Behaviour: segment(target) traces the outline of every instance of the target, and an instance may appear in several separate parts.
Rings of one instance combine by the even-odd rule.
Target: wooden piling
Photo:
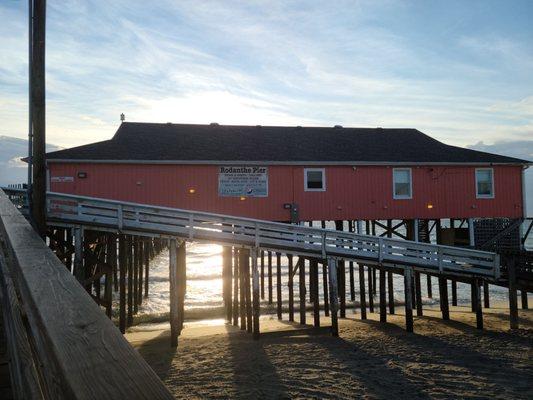
[[[509,298],[510,320],[510,329],[518,329],[519,325],[518,314],[518,308],[516,280],[515,261],[513,258],[507,260],[508,275],[509,283]]]
[[[457,306],[457,282],[455,279],[451,279],[452,298],[452,306]]]
[[[338,290],[339,298],[340,318],[346,318],[346,298],[345,265],[345,260],[338,260],[337,270]],[[337,231],[343,231],[344,229],[342,220],[335,220],[335,226]]]
[[[360,300],[361,316],[361,320],[367,320],[366,305],[365,285],[364,280],[364,267],[363,265],[359,263],[359,280]]]
[[[310,291],[313,293],[313,305],[314,327],[320,327],[320,309],[319,298],[318,267],[318,260],[312,259],[310,262],[310,273],[313,277],[313,284]]]
[[[247,249],[241,249],[242,257],[244,277],[245,286],[246,316],[246,326],[248,334],[253,332],[253,323],[252,318],[253,314],[252,305],[251,292],[250,269],[250,251]]]
[[[443,320],[448,320],[450,319],[449,312],[448,289],[447,281],[445,277],[439,276],[438,281],[439,279],[439,298],[442,315]]]
[[[417,316],[423,316],[422,296],[421,293],[421,279],[420,272],[416,271],[414,273],[415,282],[416,304]]]
[[[144,245],[145,241],[143,237],[139,237],[139,267],[138,288],[137,292],[138,296],[137,301],[140,306],[142,304],[143,296],[143,284],[144,262]]]
[[[280,321],[282,318],[282,293],[281,270],[281,255],[278,251],[276,254],[276,273],[277,297],[276,295],[277,303],[277,316]]]
[[[260,250],[260,281],[261,299],[263,299],[264,301],[265,295],[265,258],[265,254],[264,250]]]
[[[145,256],[145,271],[144,292],[144,298],[148,297],[149,293],[149,267],[151,255],[152,251],[153,251],[152,246],[152,240],[148,239],[146,243],[147,246]]]
[[[223,274],[223,299],[225,307],[226,315],[226,320],[231,322],[232,316],[232,248],[229,246],[224,246],[222,252]]]
[[[483,292],[484,308],[490,308],[489,287],[489,285],[487,281],[485,280],[483,280]]]
[[[109,234],[107,239],[107,243],[106,260],[107,270],[105,280],[105,293],[104,295],[106,303],[106,314],[110,319],[112,316],[112,303],[114,271],[116,267],[117,259],[117,249],[116,234]]]
[[[522,289],[521,292],[521,303],[522,309],[528,310],[528,300],[527,291]],[[485,297],[488,298],[488,295]],[[486,306],[487,308],[489,307],[487,306]],[[487,292],[488,294],[488,289]]]
[[[125,333],[126,327],[126,282],[127,260],[127,245],[125,235],[121,234],[119,236],[119,300],[119,328],[122,333]]]
[[[379,296],[380,318],[380,322],[384,323],[387,319],[387,313],[386,315],[387,310],[386,297],[386,272],[384,268],[380,266],[379,273]]]
[[[84,233],[82,227],[74,227],[75,240],[75,244],[74,267],[74,275],[78,281],[78,282],[82,283],[84,280],[83,259],[84,239]]]
[[[127,327],[131,326],[133,322],[133,261],[133,236],[127,234],[126,244],[127,242]]]
[[[432,280],[431,275],[427,274],[427,294],[428,298],[432,299]]]
[[[132,262],[133,270],[133,282],[132,289],[133,313],[137,315],[138,309],[138,283],[139,259],[140,261],[139,254],[139,242],[138,238],[134,236],[133,239],[133,264]]]
[[[238,327],[239,323],[239,286],[240,280],[238,251],[237,248],[233,247],[233,285],[234,283],[233,292],[233,325]]]
[[[240,330],[246,330],[246,288],[244,266],[244,259],[243,255],[244,253],[244,249],[238,249],[239,259],[239,271],[240,303]]]
[[[267,255],[267,263],[268,283],[268,304],[272,304],[273,302],[273,288],[272,267],[272,252],[268,250]]]
[[[350,294],[350,298],[353,303],[355,300],[355,284],[354,269],[354,265],[353,261],[349,261],[349,276]],[[348,225],[349,231],[353,233],[355,230],[355,221],[350,220],[349,222],[348,220]]]
[[[177,261],[177,239],[170,239],[169,248],[169,277],[170,311],[170,325],[171,329],[170,338],[170,343],[171,347],[177,347],[178,343],[179,321],[178,289],[177,286],[178,282]]]
[[[337,261],[332,258],[328,258],[328,271],[329,283],[330,303],[331,325],[331,332],[334,337],[339,335],[337,310],[338,312],[338,300],[337,287],[338,289],[337,280]]]
[[[260,336],[260,302],[259,275],[257,259],[258,257],[258,252],[257,248],[253,248],[251,252],[252,268],[252,275],[253,297],[253,336],[254,340],[258,340]]]
[[[369,266],[367,266],[368,282],[368,287],[369,307],[369,312],[373,313],[374,311],[373,291],[372,280],[372,268]]]
[[[329,316],[329,305],[328,284],[328,279],[327,272],[328,268],[326,259],[323,263],[322,272],[323,286],[323,290],[324,308],[325,316]]]
[[[476,315],[476,325],[477,329],[483,329],[483,317],[482,313],[481,294],[481,281],[478,277],[473,279],[473,284],[472,288],[474,289],[475,311]]]
[[[406,267],[404,271],[404,287],[405,298],[404,300],[405,304],[405,308],[406,330],[408,332],[413,332],[413,321],[412,298],[412,267]]]
[[[177,251],[177,275],[178,279],[177,284],[178,311],[179,331],[179,335],[183,328],[185,317],[185,308],[184,306],[186,294],[186,284],[187,280],[186,267],[186,241],[181,241],[178,246]]]
[[[293,258],[292,254],[287,254],[288,262],[288,297],[289,297],[288,301],[288,305],[289,321],[294,322],[294,281],[293,276],[294,278]]]
[[[305,273],[305,262],[303,258],[299,258],[298,264],[299,266],[299,306],[300,320],[300,324],[305,325],[306,323],[306,296]]]

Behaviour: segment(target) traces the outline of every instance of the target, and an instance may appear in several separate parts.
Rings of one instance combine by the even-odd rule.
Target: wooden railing
[[[495,278],[499,277],[499,256],[494,253],[454,247],[408,241],[279,223],[208,213],[131,203],[50,192],[47,196],[47,217],[49,224],[76,224],[90,226],[94,229],[109,229],[141,235],[161,235],[214,243],[240,245],[252,248],[259,248],[325,259],[331,257],[399,268],[407,266],[428,272]]]
[[[4,193],[0,189],[0,295],[10,359],[9,365],[15,398],[26,399],[168,399],[173,398],[160,380],[141,357],[129,344],[82,287],[36,233]]]

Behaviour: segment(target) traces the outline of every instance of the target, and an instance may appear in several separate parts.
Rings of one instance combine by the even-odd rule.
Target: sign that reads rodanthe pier
[[[219,196],[226,197],[238,197],[242,196],[255,197],[268,197],[268,168],[259,166],[220,166],[218,179],[219,187]]]

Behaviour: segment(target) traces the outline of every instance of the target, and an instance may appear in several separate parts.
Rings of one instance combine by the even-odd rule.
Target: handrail
[[[28,223],[0,189],[0,292],[2,300],[2,311],[6,320],[9,353],[12,357],[11,368],[15,398],[42,399],[108,399],[112,398],[159,399],[172,399],[171,395],[155,373],[135,350],[131,347],[118,330]]]
[[[499,256],[494,253],[469,249],[372,236],[339,231],[294,225],[212,213],[179,209],[50,192],[47,195],[47,217],[50,224],[61,223],[88,225],[96,229],[110,229],[148,235],[155,234],[192,240],[232,244],[324,258],[329,257],[402,268],[406,266],[421,270],[451,274],[499,278]]]

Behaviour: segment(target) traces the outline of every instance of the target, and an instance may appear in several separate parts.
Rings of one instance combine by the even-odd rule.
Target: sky
[[[165,1],[116,0],[110,1],[48,0],[46,58],[47,118],[47,141],[59,146],[68,147],[111,138],[118,126],[120,113],[125,113],[127,121],[280,125],[340,125],[358,127],[403,127],[416,128],[446,143],[462,146],[503,146],[508,149],[518,142],[521,153],[533,154],[533,1],[283,1]],[[24,138],[27,134],[27,1],[1,0],[0,8],[0,135]]]

